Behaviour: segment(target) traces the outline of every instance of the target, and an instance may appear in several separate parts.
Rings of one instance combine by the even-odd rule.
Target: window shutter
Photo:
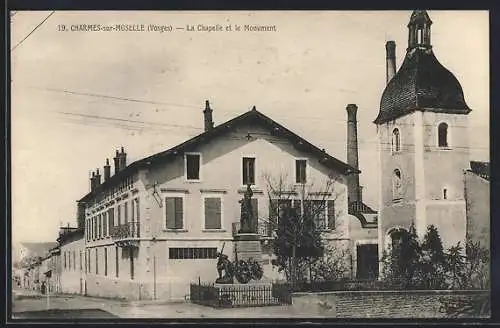
[[[335,229],[335,207],[334,200],[328,200],[327,203],[328,222],[328,229],[332,229],[331,230]]]
[[[205,198],[205,229],[221,229],[221,198]]]
[[[183,199],[180,197],[175,197],[175,228],[178,229],[182,229],[183,227]]]
[[[175,227],[175,199],[168,196],[165,200],[166,207],[165,212],[166,210],[166,227],[169,229],[174,229]]]

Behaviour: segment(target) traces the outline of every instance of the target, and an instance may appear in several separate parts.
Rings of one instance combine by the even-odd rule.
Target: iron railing
[[[217,308],[254,307],[280,305],[287,305],[292,304],[292,297],[291,290],[287,284],[281,283],[246,285],[232,284],[224,285],[193,283],[190,286],[190,299],[192,303],[209,306]]]
[[[135,221],[131,221],[133,222],[128,222],[124,224],[116,226],[112,226],[110,230],[110,234],[113,240],[122,240],[126,239],[139,238],[140,236],[140,226],[139,222]]]

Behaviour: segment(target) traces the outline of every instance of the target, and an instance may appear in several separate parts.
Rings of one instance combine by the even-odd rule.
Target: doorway
[[[378,251],[378,244],[363,244],[357,246],[357,263],[356,278],[360,280],[373,280],[378,279],[379,268]]]

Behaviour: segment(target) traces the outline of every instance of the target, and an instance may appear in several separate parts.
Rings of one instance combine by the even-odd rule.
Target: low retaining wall
[[[430,290],[420,291],[411,291],[360,291],[338,292],[308,293],[293,293],[293,303],[294,307],[301,309],[305,312],[321,316],[344,318],[445,318],[446,314],[442,306],[441,299],[452,300],[462,300],[481,295],[490,295],[490,291],[434,291]]]

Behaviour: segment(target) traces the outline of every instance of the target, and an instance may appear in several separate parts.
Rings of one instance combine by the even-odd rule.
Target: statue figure
[[[239,202],[242,204],[241,209],[240,226],[241,224],[240,231],[242,233],[256,233],[254,226],[254,222],[252,222],[256,219],[252,217],[253,215],[251,199],[253,193],[251,189],[251,184],[247,184],[247,189],[244,195],[244,198]]]
[[[227,255],[223,254],[224,244],[220,252],[217,253],[218,262],[217,263],[217,269],[219,277],[216,279],[215,283],[225,284],[229,283],[233,283],[233,268],[232,264]]]

